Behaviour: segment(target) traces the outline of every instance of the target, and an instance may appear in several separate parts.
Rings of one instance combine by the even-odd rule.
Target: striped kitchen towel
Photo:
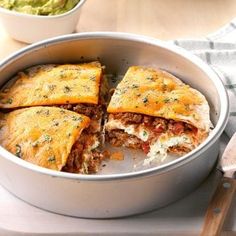
[[[236,18],[228,24],[216,32],[204,38],[198,40],[194,39],[178,39],[171,42],[190,51],[201,58],[203,60],[208,63],[215,72],[222,80],[227,90],[229,96],[230,104],[230,117],[228,123],[226,127],[225,132],[229,139],[236,131]]]

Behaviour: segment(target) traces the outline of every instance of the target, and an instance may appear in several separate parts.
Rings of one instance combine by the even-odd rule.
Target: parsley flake
[[[95,81],[96,80],[96,76],[91,76],[90,79],[91,81]]]
[[[138,88],[139,86],[135,84],[134,85],[133,83],[132,88]]]
[[[72,120],[75,121],[82,121],[82,118],[80,117],[72,116]]]
[[[169,98],[165,98],[163,101],[165,102],[163,103],[167,103],[171,101],[170,100]]]
[[[44,136],[43,134],[44,141],[49,142],[53,141],[52,140],[52,137],[46,134]]]
[[[12,104],[13,100],[12,98],[8,98],[7,100],[1,102],[4,104]]]
[[[50,156],[50,158],[49,156],[47,160],[50,162],[55,162],[56,161],[55,156]]]
[[[56,85],[54,84],[49,84],[48,87],[49,90],[52,91],[56,88]]]
[[[63,93],[67,93],[71,92],[71,88],[68,86],[64,86],[63,91],[65,92]]]
[[[18,144],[16,144],[16,150],[15,155],[20,158],[21,158],[21,146]]]
[[[147,131],[145,129],[143,132],[143,136],[146,137],[147,135]]]
[[[147,103],[148,102],[148,98],[146,97],[143,98],[143,103]]]

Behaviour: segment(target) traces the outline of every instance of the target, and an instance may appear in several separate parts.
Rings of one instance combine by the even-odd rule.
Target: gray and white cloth
[[[186,49],[186,50],[190,51],[199,57],[211,66],[211,67],[215,72],[222,80],[227,90],[229,96],[230,104],[230,116],[225,131],[225,132],[229,139],[236,131],[236,18],[228,24],[216,32],[204,38],[200,39],[182,39],[171,41],[176,45]]]

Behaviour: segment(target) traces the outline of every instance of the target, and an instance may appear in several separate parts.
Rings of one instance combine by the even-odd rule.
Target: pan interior
[[[209,103],[211,114],[211,122],[216,125],[220,115],[220,105],[221,103],[219,93],[216,85],[201,68],[197,66],[193,62],[178,54],[161,46],[154,45],[150,43],[126,39],[114,38],[77,38],[79,39],[67,40],[59,40],[48,44],[46,43],[40,46],[36,46],[25,52],[15,56],[1,66],[1,76],[0,85],[3,85],[19,71],[34,65],[50,63],[74,63],[98,60],[106,67],[106,71],[112,79],[112,83],[117,83],[127,70],[129,66],[136,65],[145,65],[163,69],[175,75],[185,82],[205,95]],[[145,157],[144,153],[140,151],[136,151],[124,148],[114,148],[108,145],[107,148],[113,151],[123,151],[125,160],[121,161],[110,160],[105,162],[101,170],[98,174],[101,175],[127,173],[147,169],[142,164]],[[155,163],[155,166],[159,166],[169,163],[177,158],[173,155],[169,155],[165,160]],[[149,166],[149,168],[154,166]]]

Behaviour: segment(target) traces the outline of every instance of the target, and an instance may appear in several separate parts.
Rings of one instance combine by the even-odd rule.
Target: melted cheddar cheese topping
[[[122,81],[118,85],[112,97],[107,110],[110,113],[127,112],[131,112],[144,114],[158,117],[162,117],[167,119],[184,120],[191,123],[197,122],[198,124],[201,118],[196,110],[196,107],[200,107],[207,102],[201,93],[187,85],[169,73],[156,69],[138,66],[134,66],[129,68]]]
[[[47,65],[35,66],[23,72],[18,73],[15,80],[12,85],[4,89],[0,94],[0,108],[11,108],[42,105],[47,105],[64,104],[68,103],[72,104],[77,103],[85,103],[98,104],[99,96],[100,81],[102,74],[102,68],[100,62],[92,62],[83,64]]]
[[[70,154],[72,146],[79,137],[83,129],[89,126],[90,120],[88,117],[71,111],[54,107],[42,107],[33,107],[16,110],[6,114],[0,113],[0,144],[9,151],[20,158],[37,165],[54,170],[61,170],[66,163],[69,154]]]

